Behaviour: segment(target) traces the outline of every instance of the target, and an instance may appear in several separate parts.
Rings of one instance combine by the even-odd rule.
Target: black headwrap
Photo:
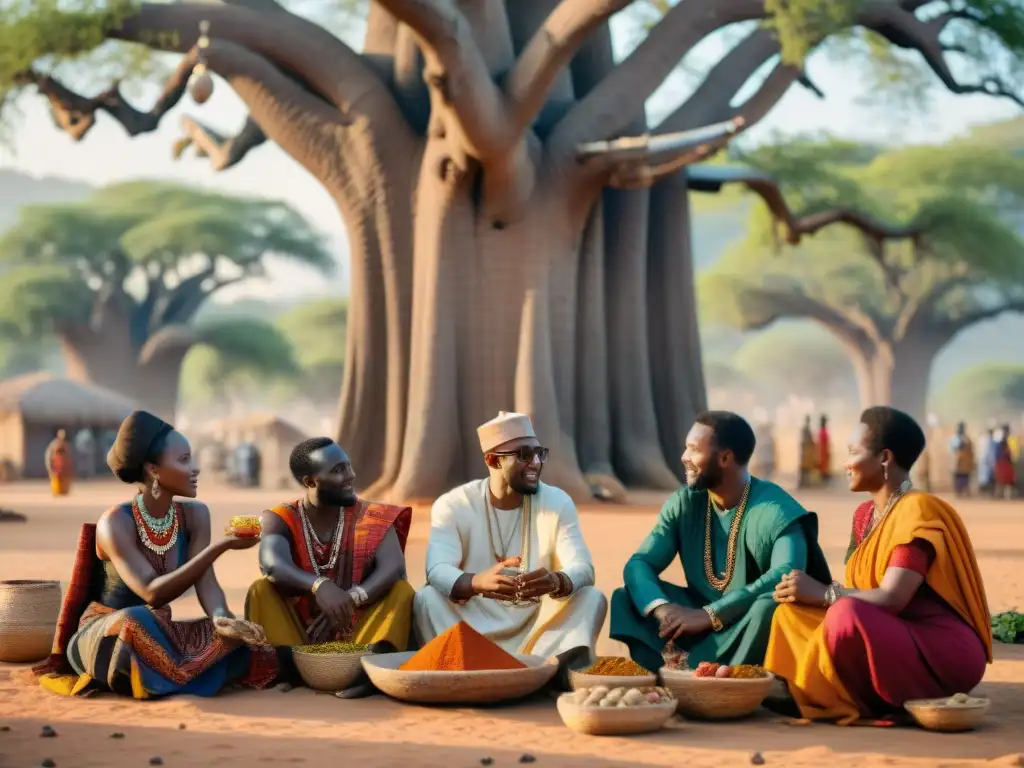
[[[121,423],[115,441],[107,456],[107,463],[115,476],[126,483],[137,483],[144,480],[144,464],[156,458],[150,455],[155,444],[173,430],[172,426],[158,417],[146,411],[135,411]]]

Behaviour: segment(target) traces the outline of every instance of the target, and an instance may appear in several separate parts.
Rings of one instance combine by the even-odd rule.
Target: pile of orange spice
[[[398,668],[405,671],[473,671],[521,669],[527,666],[464,622],[460,622],[428,643],[410,659]]]
[[[630,659],[619,657],[600,657],[589,667],[582,674],[605,676],[612,676],[631,677],[646,676],[650,674],[645,668]]]

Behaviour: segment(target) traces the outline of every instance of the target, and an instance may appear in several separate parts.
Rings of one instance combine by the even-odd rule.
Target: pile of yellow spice
[[[582,674],[603,676],[634,677],[647,676],[651,674],[648,670],[630,659],[619,657],[600,657],[588,668],[583,670]]]

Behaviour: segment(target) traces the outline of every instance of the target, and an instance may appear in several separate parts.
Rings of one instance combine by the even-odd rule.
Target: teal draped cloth
[[[703,660],[727,664],[763,664],[775,605],[772,595],[783,574],[795,569],[804,571],[826,584],[831,582],[828,566],[817,540],[817,518],[776,484],[752,477],[746,510],[741,520],[735,570],[729,584],[720,592],[705,578],[704,557],[708,492],[681,488],[664,505],[655,526],[624,568],[624,586],[612,594],[610,636],[628,645],[634,661],[653,671],[661,668],[664,642],[658,635],[658,622],[649,612],[651,606],[663,601],[697,609],[710,605],[723,624],[722,631],[683,636],[675,643],[688,652],[692,667]],[[718,576],[725,572],[729,531],[737,509],[719,513],[712,508],[712,565]],[[681,560],[687,585],[682,587],[662,580],[659,576],[678,556]]]

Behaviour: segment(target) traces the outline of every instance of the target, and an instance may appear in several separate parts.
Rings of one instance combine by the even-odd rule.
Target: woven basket
[[[408,671],[397,668],[413,656],[413,652],[373,655],[363,659],[362,664],[373,684],[385,694],[401,701],[428,704],[480,704],[504,702],[528,696],[543,688],[555,675],[558,668],[556,660],[532,656],[516,655],[518,659],[528,666],[522,669],[473,671]]]
[[[311,653],[293,650],[293,658],[300,675],[308,687],[319,691],[334,692],[341,691],[352,685],[362,671],[361,659],[371,654],[367,651],[350,653]]]
[[[573,703],[568,695],[562,695],[557,701],[557,709],[565,725],[577,732],[592,735],[621,735],[653,732],[662,728],[675,712],[676,704],[673,700],[656,704],[627,707],[614,707],[584,706]]]
[[[962,732],[976,729],[981,725],[992,703],[986,698],[979,698],[977,705],[957,707],[938,706],[934,700],[919,700],[906,702],[904,706],[919,726],[930,731],[947,732]]]
[[[0,582],[0,662],[15,663],[38,662],[50,655],[61,607],[62,592],[59,581],[14,580]]]
[[[581,688],[589,688],[597,686],[604,686],[610,689],[618,687],[635,688],[653,687],[657,685],[657,677],[653,674],[642,676],[610,676],[587,674],[573,670],[569,670],[569,681],[571,690],[575,691]]]
[[[766,677],[745,679],[713,678],[696,678],[693,671],[661,669],[662,685],[674,695],[678,702],[678,711],[688,717],[709,720],[724,720],[742,718],[755,712],[770,692],[775,678],[769,673]]]

